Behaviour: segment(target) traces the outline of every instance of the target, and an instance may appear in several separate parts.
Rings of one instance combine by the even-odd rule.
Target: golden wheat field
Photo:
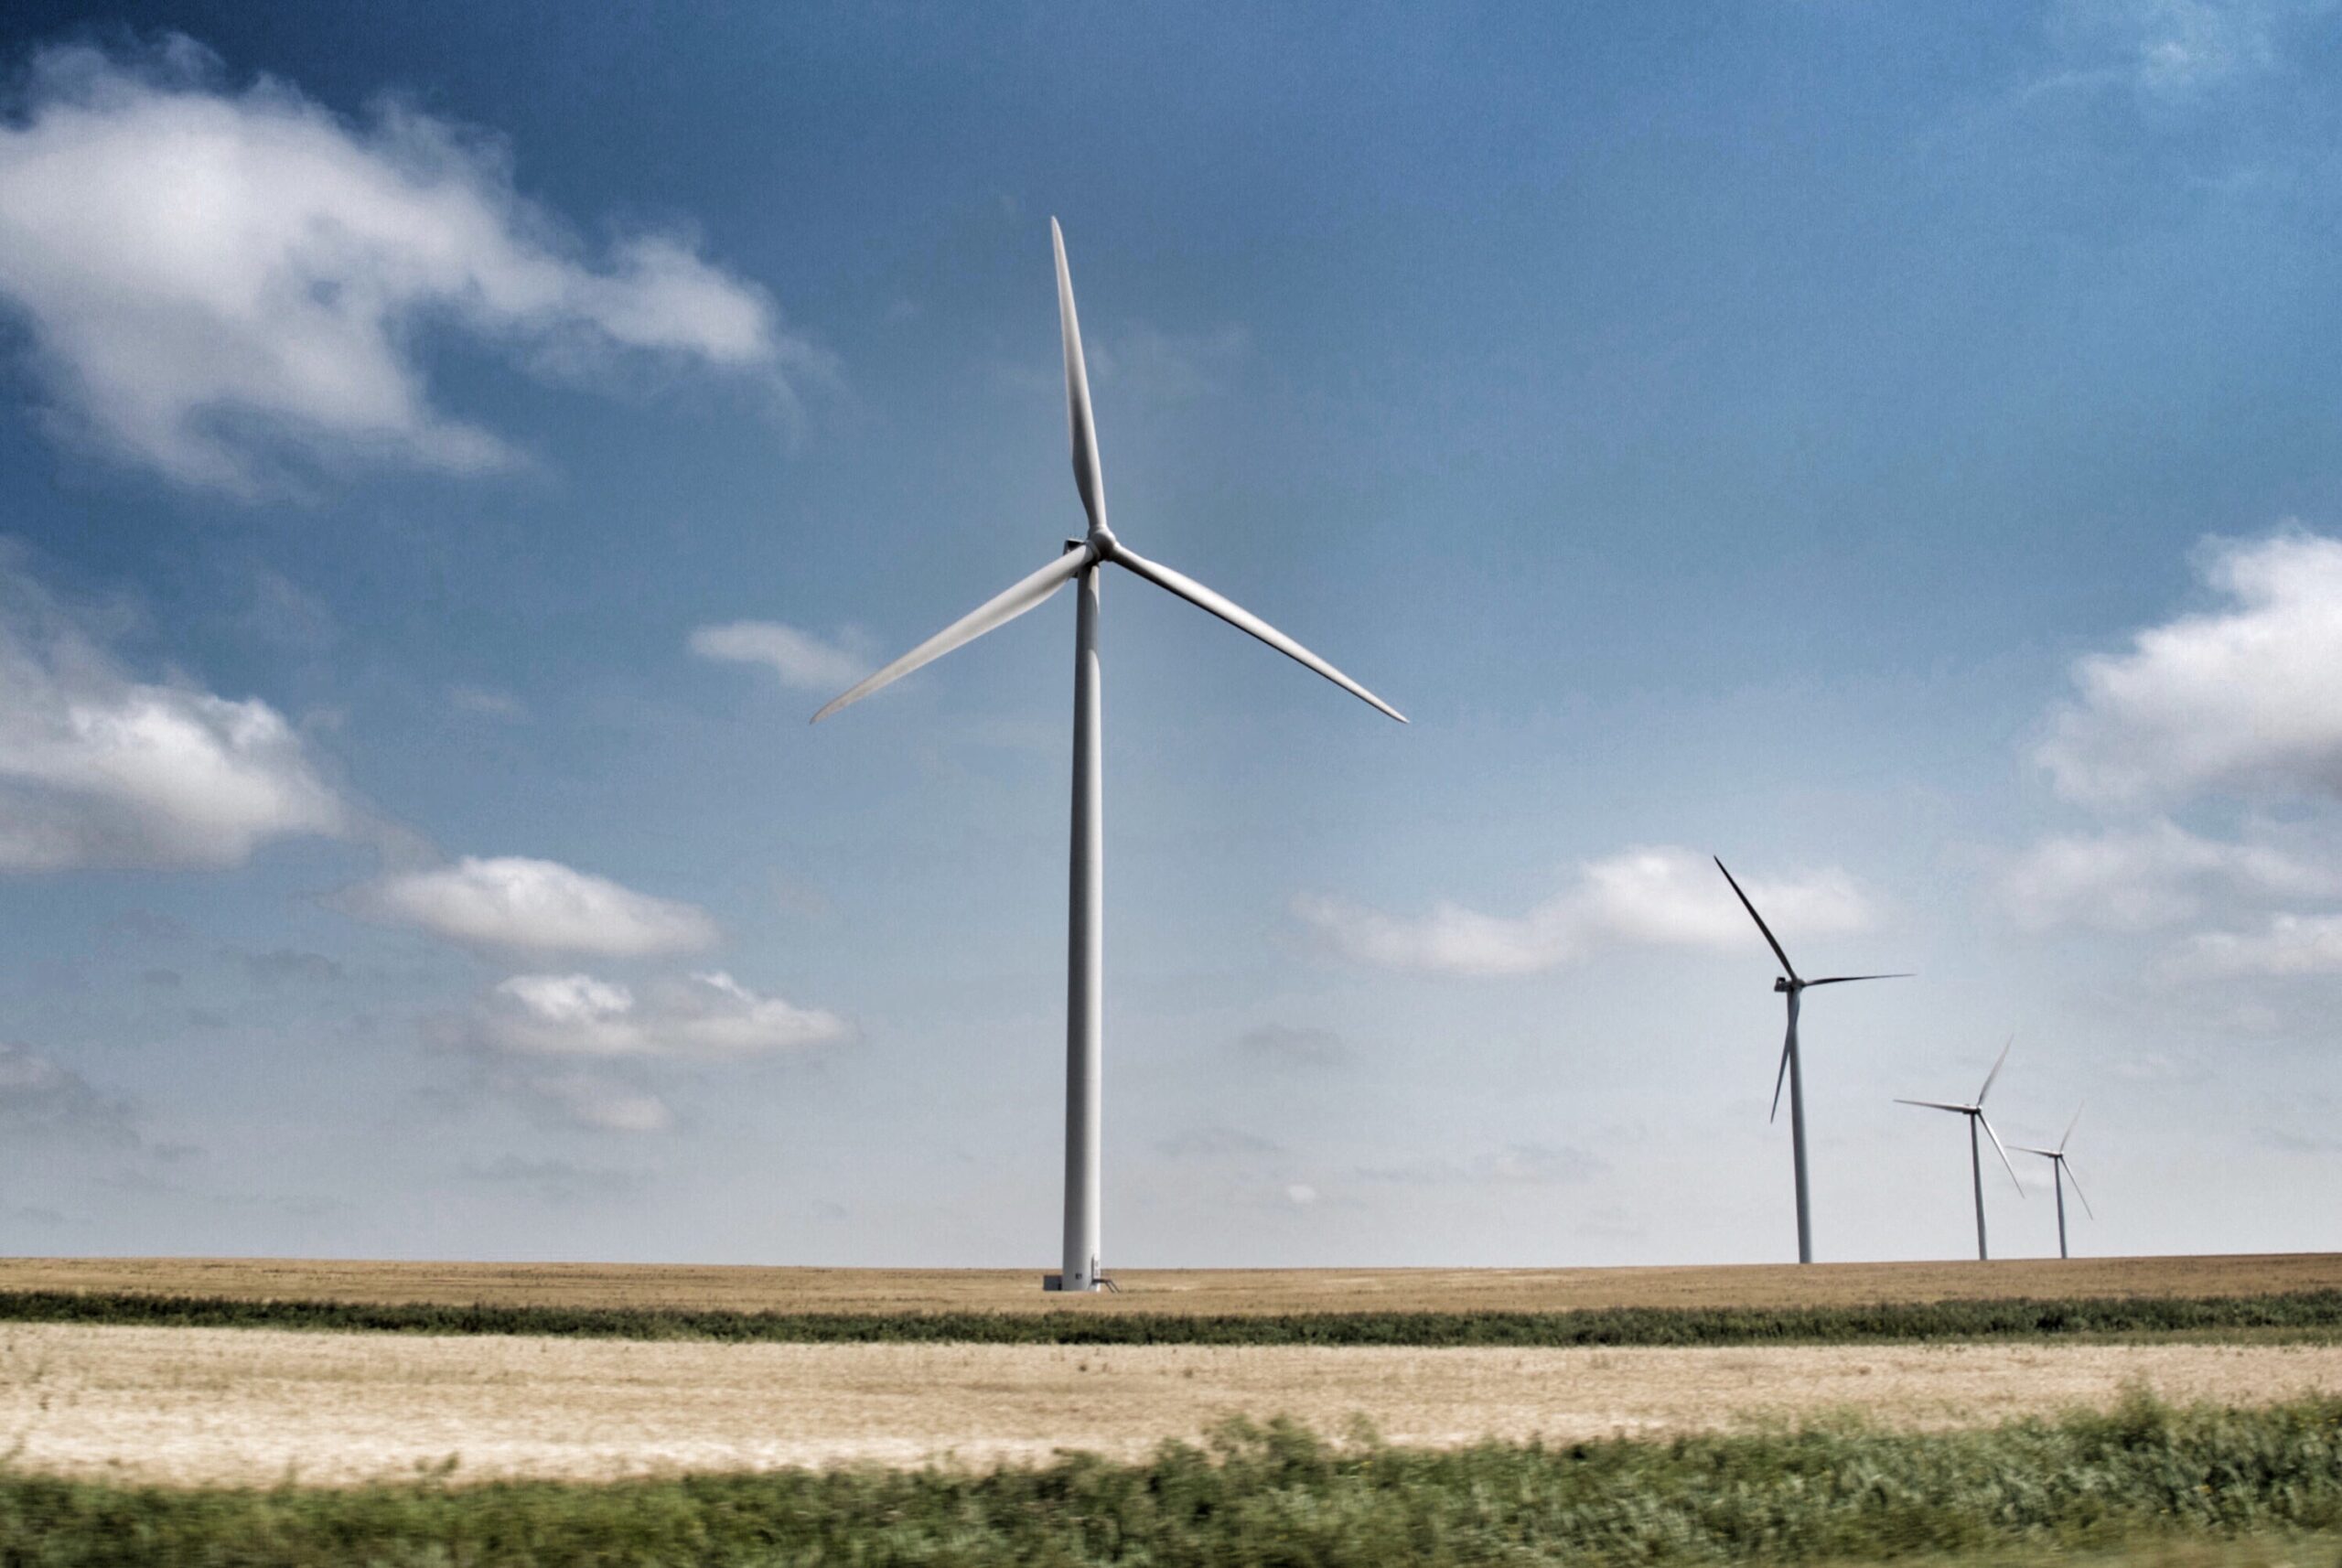
[[[2172,1400],[2250,1403],[2342,1390],[2342,1346],[2268,1343],[1985,1344],[1573,1349],[648,1342],[523,1336],[468,1337],[22,1324],[0,1326],[0,1444],[17,1470],[177,1484],[366,1481],[454,1462],[457,1477],[599,1477],[800,1465],[1021,1462],[1069,1448],[1133,1456],[1166,1438],[1198,1439],[1229,1416],[1289,1416],[1338,1438],[1362,1419],[1388,1440],[1413,1444],[1677,1433],[1857,1419],[1896,1428],[1932,1428],[2110,1403],[2134,1386]],[[265,1299],[906,1314],[953,1311],[1235,1314],[1835,1305],[2011,1296],[2244,1295],[2342,1287],[2342,1257],[2307,1255],[2037,1262],[1561,1270],[1132,1271],[1119,1294],[1078,1299],[1040,1293],[1036,1271],[930,1271],[203,1259],[0,1261],[0,1287]]]
[[[848,1463],[999,1465],[1072,1448],[1134,1457],[1167,1437],[1198,1439],[1226,1417],[1288,1415],[1338,1439],[1362,1418],[1392,1443],[1448,1446],[1487,1437],[1569,1440],[1862,1420],[1897,1429],[1939,1428],[2111,1402],[2135,1386],[2176,1402],[2257,1402],[2342,1389],[2342,1347],[2305,1345],[1973,1345],[1566,1350],[693,1343],[21,1325],[0,1329],[0,1433],[17,1471],[177,1484],[347,1483],[401,1477],[454,1459],[456,1477],[593,1477]]]
[[[203,1258],[0,1260],[0,1291],[131,1292],[257,1299],[868,1313],[1078,1311],[1248,1315],[1303,1312],[1521,1312],[1590,1308],[1837,1305],[2024,1296],[2049,1298],[2258,1294],[2342,1288],[2342,1253],[2110,1259],[1559,1269],[1136,1270],[1116,1273],[1121,1294],[1080,1297],[1042,1294],[1035,1270],[886,1270],[649,1264],[435,1262]]]

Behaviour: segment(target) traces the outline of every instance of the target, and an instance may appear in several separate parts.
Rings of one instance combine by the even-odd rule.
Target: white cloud
[[[1379,967],[1469,977],[1509,976],[1537,972],[1580,960],[1597,948],[1628,944],[1723,948],[1759,939],[1710,859],[1681,848],[1638,848],[1582,865],[1571,886],[1517,918],[1488,915],[1444,900],[1421,918],[1399,918],[1322,897],[1297,899],[1295,911],[1349,957]],[[1862,929],[1873,919],[1869,904],[1843,872],[1832,868],[1788,880],[1743,882],[1783,941]]]
[[[798,1007],[779,998],[758,995],[720,971],[658,983],[639,998],[628,988],[581,973],[516,975],[496,986],[480,1017],[478,1039],[499,1050],[529,1056],[730,1058],[798,1049],[843,1039],[850,1030],[843,1020],[828,1011]]]
[[[2219,541],[2208,545],[2198,566],[2205,582],[2230,603],[2222,610],[2186,616],[2137,633],[2128,652],[2088,657],[2074,669],[2079,697],[2053,716],[2053,732],[2037,755],[2061,794],[2079,801],[2126,806],[2216,792],[2282,797],[2342,795],[2342,703],[2335,701],[2335,671],[2342,667],[2342,542],[2295,529],[2254,542]]]
[[[1285,1197],[1290,1203],[1297,1207],[1308,1207],[1316,1203],[1320,1195],[1315,1187],[1305,1184],[1289,1184],[1284,1189]]]
[[[1211,395],[1219,391],[1225,376],[1241,363],[1250,349],[1249,333],[1233,325],[1209,331],[1186,333],[1166,331],[1144,323],[1132,323],[1122,330],[1101,336],[1091,348],[1089,364],[1101,382],[1154,403],[1178,403]]]
[[[2004,905],[2020,928],[2036,930],[2072,925],[2111,931],[2144,931],[2197,918],[2215,900],[2243,898],[2265,900],[2331,896],[2342,888],[2342,876],[2268,843],[2208,841],[2160,819],[2145,826],[2046,838],[2004,869],[1999,888]]]
[[[257,698],[222,698],[182,679],[144,682],[126,672],[80,617],[60,605],[24,574],[19,553],[0,547],[0,871],[56,871],[88,867],[213,868],[239,865],[263,843],[285,836],[345,833],[353,827],[353,812],[324,778],[298,732],[277,710]]]
[[[693,905],[638,893],[612,881],[543,859],[472,856],[426,870],[389,874],[344,896],[347,908],[364,918],[412,926],[460,943],[497,949],[636,956],[699,949],[712,944],[719,935],[713,918]]]
[[[533,370],[576,369],[626,349],[748,373],[783,390],[783,372],[821,369],[822,355],[783,332],[763,291],[703,261],[682,238],[652,233],[622,240],[596,264],[558,221],[516,192],[504,152],[484,134],[393,106],[350,124],[285,84],[263,77],[241,93],[222,87],[218,61],[182,38],[152,58],[134,62],[76,47],[39,54],[19,113],[0,124],[0,292],[27,319],[50,394],[71,428],[181,481],[245,492],[264,486],[273,456],[371,457],[466,473],[510,461],[501,439],[435,407],[414,343],[419,328],[456,326],[523,356]]]
[[[714,1063],[801,1051],[846,1039],[852,1028],[834,1014],[758,994],[720,971],[658,980],[641,991],[581,972],[513,975],[493,987],[467,1014],[434,1026],[440,1040],[471,1057],[489,1083],[567,1124],[600,1131],[654,1133],[672,1127],[675,1114],[655,1084],[656,1069],[680,1062]]]
[[[2168,102],[2191,99],[2211,88],[2263,75],[2278,68],[2285,57],[2286,32],[2296,23],[2332,12],[2334,0],[2061,0],[2051,14],[2051,33],[2075,68],[2058,81],[2075,86],[2101,81],[2121,83]]]
[[[591,1130],[627,1133],[658,1133],[669,1130],[674,1122],[672,1109],[657,1094],[590,1071],[567,1071],[534,1075],[527,1079],[526,1088],[571,1123]]]
[[[870,671],[870,664],[858,655],[814,635],[780,622],[740,621],[695,628],[689,637],[692,652],[709,660],[769,666],[784,685],[798,690],[834,693],[853,686]]]
[[[2202,932],[2192,939],[2189,952],[2197,967],[2214,975],[2284,977],[2342,972],[2342,915],[2278,914],[2258,930]]]
[[[52,1133],[78,1139],[131,1145],[139,1142],[126,1103],[98,1091],[81,1075],[22,1044],[0,1043],[0,1122],[15,1133]]]

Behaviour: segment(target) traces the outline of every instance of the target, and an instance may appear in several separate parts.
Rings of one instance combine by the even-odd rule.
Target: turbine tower
[[[1061,232],[1051,219],[1073,473],[1088,526],[1083,538],[1068,541],[1058,557],[854,686],[812,716],[815,723],[1037,606],[1070,582],[1080,585],[1076,628],[1070,849],[1066,1134],[1062,1271],[1049,1288],[1088,1292],[1101,1288],[1101,1177],[1103,951],[1101,701],[1099,639],[1102,568],[1116,564],[1241,629],[1403,724],[1404,715],[1303,646],[1214,591],[1127,548],[1109,526],[1081,339]]]
[[[1896,1102],[1961,1113],[1969,1119],[1979,1261],[1988,1260],[1984,1204],[1981,1171],[1981,1152],[1977,1133],[1979,1125],[1993,1142],[2021,1197],[2024,1194],[2022,1184],[2006,1157],[2006,1152],[1983,1112],[1983,1102],[2013,1045],[2013,1035],[1992,1068],[1974,1102],[1965,1103],[1941,1102],[1897,1098]]]
[[[2072,1176],[2065,1150],[2081,1112],[2079,1109],[2055,1150],[2017,1145],[2017,1151],[2034,1154],[2052,1161],[2057,1200],[2057,1210],[2061,1260],[2068,1258],[2066,1215],[2063,1200],[2063,1185],[2071,1179],[2087,1212],[2094,1220],[2094,1214],[2077,1178]]]
[[[1774,991],[1785,994],[1787,1003],[1787,1027],[1769,1120],[1778,1119],[1784,1078],[1789,1089],[1799,1255],[1800,1264],[1813,1262],[1810,1215],[1809,1183],[1799,1036],[1799,1023],[1801,992],[1810,987],[1862,981],[1909,977],[1907,973],[1837,976],[1806,980],[1798,975],[1776,937],[1718,856],[1715,862],[1782,966],[1783,975],[1775,979]]]

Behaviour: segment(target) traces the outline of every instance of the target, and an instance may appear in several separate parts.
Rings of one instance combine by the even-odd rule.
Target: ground
[[[1039,1291],[1040,1270],[867,1270],[571,1263],[470,1263],[244,1259],[0,1259],[0,1290],[126,1291],[248,1298],[864,1313],[1060,1310],[1213,1314],[1395,1311],[1486,1312],[1552,1311],[1618,1306],[1792,1306],[2018,1297],[2058,1298],[2149,1295],[2248,1295],[2342,1288],[2342,1253],[2194,1257],[1574,1269],[1117,1270],[1120,1294],[1054,1295]]]
[[[2342,1390],[2342,1345],[2261,1343],[2041,1343],[1606,1349],[1460,1349],[656,1342],[518,1336],[442,1337],[23,1323],[0,1327],[0,1438],[16,1472],[177,1483],[347,1482],[408,1476],[453,1457],[458,1475],[586,1477],[858,1462],[990,1464],[1040,1459],[1066,1447],[1136,1457],[1167,1436],[1195,1440],[1225,1417],[1288,1415],[1337,1437],[1362,1419],[1392,1444],[1443,1446],[1487,1437],[1557,1440],[1767,1427],[1859,1419],[1890,1429],[1933,1429],[2111,1404],[2133,1387],[2177,1402],[2255,1404]],[[2342,1287],[2342,1257],[2312,1256],[1568,1271],[1131,1272],[1123,1294],[1081,1300],[1041,1295],[1033,1271],[908,1272],[204,1260],[22,1260],[0,1263],[0,1290],[69,1289],[296,1299],[614,1305],[886,1313],[951,1310],[1250,1313],[1282,1311],[1520,1311],[1628,1305],[1782,1305],[2004,1296],[2230,1295]]]

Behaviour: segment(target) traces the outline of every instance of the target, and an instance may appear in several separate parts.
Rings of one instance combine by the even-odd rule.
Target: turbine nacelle
[[[1073,474],[1089,528],[1081,540],[1068,540],[1060,556],[853,687],[812,715],[816,723],[948,652],[1032,610],[1093,566],[1116,565],[1222,619],[1337,684],[1396,721],[1406,723],[1404,715],[1304,646],[1209,588],[1123,545],[1107,521],[1093,415],[1071,283],[1061,235],[1052,219],[1052,240],[1058,279]]]
[[[1772,989],[1778,993],[1786,993],[1803,989],[1804,983],[1793,981],[1786,977],[1777,977]]]

